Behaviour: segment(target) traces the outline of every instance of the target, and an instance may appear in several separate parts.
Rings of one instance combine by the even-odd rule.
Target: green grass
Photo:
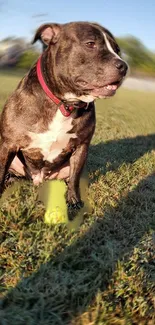
[[[88,163],[90,182],[89,196],[94,208],[94,213],[86,219],[82,226],[75,232],[69,232],[65,226],[45,226],[43,219],[44,211],[42,205],[38,202],[36,189],[29,185],[22,183],[9,199],[4,199],[0,213],[0,278],[1,282],[0,289],[1,296],[0,309],[0,324],[8,325],[42,325],[60,324],[93,325],[131,325],[155,325],[155,319],[155,176],[154,172],[155,160],[155,94],[136,92],[121,89],[115,97],[109,100],[102,100],[97,102],[97,129],[90,148]],[[18,80],[15,76],[10,77],[2,75],[0,79],[1,86],[0,93],[0,106],[4,101],[5,97],[15,86]]]

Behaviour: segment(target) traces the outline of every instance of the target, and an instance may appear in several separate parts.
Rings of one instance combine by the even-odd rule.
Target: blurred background
[[[14,70],[28,70],[38,56],[41,48],[38,44],[32,47],[31,41],[37,27],[46,22],[54,22],[63,23],[76,20],[85,20],[98,22],[109,29],[117,39],[123,54],[130,66],[131,71],[131,75],[142,77],[155,77],[155,43],[154,39],[155,27],[154,17],[155,11],[155,0],[146,1],[142,0],[131,1],[123,0],[112,1],[106,0],[97,0],[93,1],[87,0],[83,1],[61,0],[54,1],[48,0],[44,1],[30,0],[23,2],[19,0],[0,0],[0,70],[10,68],[10,73]]]

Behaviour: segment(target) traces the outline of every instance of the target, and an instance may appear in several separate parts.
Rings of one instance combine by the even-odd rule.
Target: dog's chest
[[[25,149],[39,149],[39,150],[43,156],[43,159],[48,161],[51,162],[61,154],[63,149],[65,149],[71,138],[76,138],[76,134],[74,133],[68,133],[73,127],[72,123],[73,119],[72,117],[64,117],[60,111],[61,110],[57,110],[56,114],[53,119],[53,121],[49,124],[48,129],[46,132],[41,133],[37,133],[29,132],[29,137],[31,138],[31,142],[29,146]]]

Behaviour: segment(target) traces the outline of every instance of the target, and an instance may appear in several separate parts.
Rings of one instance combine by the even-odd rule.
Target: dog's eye
[[[86,43],[86,46],[90,48],[96,48],[96,45],[94,41],[90,41]]]

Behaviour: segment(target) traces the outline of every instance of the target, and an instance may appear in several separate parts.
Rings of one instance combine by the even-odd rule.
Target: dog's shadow
[[[116,207],[112,208],[107,206],[103,216],[96,218],[92,226],[71,245],[64,248],[63,252],[59,253],[53,258],[45,264],[41,266],[39,270],[27,278],[25,278],[3,298],[0,305],[1,319],[1,323],[14,325],[23,324],[64,324],[71,324],[77,316],[85,312],[94,300],[96,295],[99,291],[103,293],[109,282],[118,260],[121,260],[124,256],[132,254],[134,248],[149,229],[155,229],[154,215],[155,203],[155,175],[151,175],[139,183],[137,187],[125,197],[121,198]],[[90,158],[89,163],[90,171],[101,170],[101,173],[106,173],[106,165],[105,161],[109,161],[108,168],[115,169],[119,167],[123,162],[132,163],[146,153],[154,149],[155,145],[155,135],[150,135],[147,137],[137,137],[134,139],[129,139],[114,141],[104,144],[101,143],[90,148]],[[104,152],[107,158],[104,161]],[[130,208],[126,211],[126,205]]]
[[[101,142],[95,145],[91,145],[89,150],[88,163],[88,168],[90,172],[96,172],[97,169],[99,174],[106,174],[107,171],[117,170],[123,163],[127,163],[132,164],[145,154],[150,152],[155,149],[155,134],[151,134],[146,136],[138,136],[131,138],[127,138],[116,140],[112,140],[105,142]]]

